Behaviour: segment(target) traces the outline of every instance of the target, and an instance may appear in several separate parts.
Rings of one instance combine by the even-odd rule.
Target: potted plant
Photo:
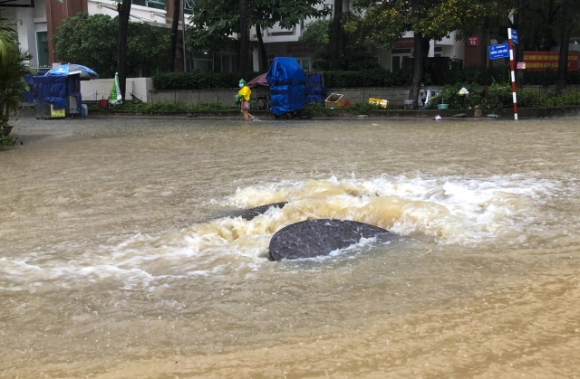
[[[16,35],[13,29],[6,25],[7,19],[0,16],[0,127],[2,135],[8,135],[12,128],[8,123],[11,116],[17,115],[21,100],[28,87],[23,75],[31,72],[25,62],[32,58],[31,56],[20,51],[16,46]]]
[[[441,92],[441,103],[439,104],[437,104],[438,109],[440,110],[444,110],[448,109],[449,104],[447,104],[443,101],[445,101],[445,97],[443,92]]]

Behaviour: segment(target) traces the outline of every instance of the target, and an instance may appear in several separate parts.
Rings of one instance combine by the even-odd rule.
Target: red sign
[[[413,48],[414,48],[414,38],[401,38],[394,44],[394,48],[398,49]]]
[[[559,52],[528,51],[524,51],[524,59],[526,70],[536,71],[553,70],[557,70],[559,63]],[[580,53],[571,52],[568,56],[568,70],[571,71],[577,70],[579,61]]]
[[[300,42],[297,42],[293,43],[288,43],[287,46],[287,53],[304,53],[309,52],[308,48],[307,48],[306,44]]]
[[[468,37],[468,46],[478,46],[479,44],[479,38],[478,36],[474,36],[472,37]]]

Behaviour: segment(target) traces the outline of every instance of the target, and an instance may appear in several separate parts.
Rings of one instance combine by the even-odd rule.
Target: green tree
[[[63,21],[62,25],[57,29],[57,34],[53,39],[57,56],[64,62],[71,62],[85,65],[95,70],[102,78],[113,77],[116,70],[118,61],[116,36],[118,27],[118,19],[102,14],[90,16],[86,13],[80,13]],[[134,76],[141,72],[149,75],[153,70],[165,66],[169,36],[159,29],[148,24],[137,22],[130,22],[127,45],[128,49],[127,61],[128,75]]]
[[[333,21],[329,20],[317,20],[307,25],[308,26],[298,40],[305,43],[309,50],[312,54],[315,67],[326,70],[336,67],[339,69],[350,71],[362,70],[380,67],[376,58],[377,50],[377,46],[370,42],[360,43],[361,39],[356,30],[344,30],[340,33],[342,36],[339,53],[339,65],[331,65],[331,52],[332,46],[330,39],[332,33]],[[358,17],[349,12],[343,15],[342,19],[348,23],[361,21]]]
[[[520,10],[526,15],[523,26],[522,31],[525,37],[524,42],[525,49],[532,50],[537,50],[552,51],[559,46],[559,63],[557,71],[557,92],[561,93],[564,89],[566,85],[567,70],[570,35],[579,31],[578,19],[580,14],[580,5],[578,1],[570,0],[527,0],[522,6]]]
[[[347,30],[358,30],[362,40],[373,42],[384,48],[392,48],[394,44],[406,31],[414,31],[414,76],[409,98],[417,105],[419,92],[424,66],[424,59],[427,54],[429,40],[439,40],[449,35],[452,31],[469,29],[471,25],[479,25],[486,12],[495,13],[494,5],[496,5],[494,0],[410,0],[391,0],[378,3],[374,0],[357,0],[354,4],[355,8],[361,15],[360,21],[347,23]]]
[[[194,5],[193,14],[189,19],[187,43],[194,50],[206,50],[214,52],[227,48],[241,48],[241,41],[233,37],[238,34],[242,35],[240,23],[240,2],[236,0],[201,0]],[[329,14],[329,9],[323,5],[323,0],[247,0],[248,18],[247,27],[256,26],[257,30],[273,27],[278,22],[282,28],[290,29],[302,20],[309,18],[319,18]],[[262,63],[265,59],[265,49],[259,32],[258,37],[262,59]],[[243,50],[240,56],[244,56],[248,52]],[[262,67],[263,71],[268,67]]]
[[[0,14],[0,58],[8,56],[15,44],[17,39],[17,35],[15,31],[7,25],[8,19],[3,17]]]
[[[499,32],[491,28],[490,33],[507,40],[506,28],[512,28],[518,30],[519,44],[514,46],[516,61],[519,62],[523,61],[523,51],[552,51],[559,47],[559,63],[557,77],[557,91],[562,92],[566,85],[569,37],[580,31],[580,2],[572,0],[497,0],[496,9],[498,10],[492,18],[488,18],[488,25],[501,25]],[[524,72],[518,69],[516,76],[519,88],[522,84]]]
[[[308,49],[311,53],[313,58],[313,62],[315,65],[320,63],[325,64],[329,59],[328,53],[329,43],[329,30],[331,26],[331,21],[329,20],[320,19],[306,25],[306,29],[299,38],[299,41],[304,42]]]
[[[27,84],[24,79],[24,75],[30,72],[26,62],[31,59],[30,55],[22,52],[16,46],[16,32],[6,25],[8,19],[0,17],[0,126],[6,126],[11,116],[15,115],[18,111],[19,103],[22,99],[27,89]]]
[[[170,34],[164,33],[161,29],[146,23],[138,22],[130,22],[127,45],[128,52],[127,59],[128,75],[136,75],[140,69],[142,75],[151,75],[156,69],[163,69],[166,67],[168,46],[170,45]]]
[[[118,26],[116,20],[107,15],[99,14],[90,16],[86,13],[79,13],[74,16],[67,18],[57,30],[57,34],[53,37],[54,49],[56,54],[62,62],[67,62],[83,64],[95,70],[103,78],[114,76],[117,63],[117,55],[116,48],[117,42],[115,37]]]

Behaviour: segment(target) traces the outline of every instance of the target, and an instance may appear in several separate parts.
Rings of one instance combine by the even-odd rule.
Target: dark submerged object
[[[296,223],[287,226],[275,233],[270,242],[269,247],[269,256],[270,260],[279,261],[283,259],[291,259],[308,258],[326,255],[335,250],[345,248],[359,242],[361,238],[369,238],[377,236],[385,236],[390,239],[396,235],[384,229],[368,224],[352,221],[333,219],[316,219]]]
[[[260,206],[253,208],[247,209],[242,211],[238,214],[236,214],[240,216],[244,219],[247,220],[251,220],[257,216],[263,214],[273,207],[282,208],[288,203],[286,202],[280,202],[276,203],[273,203]]]

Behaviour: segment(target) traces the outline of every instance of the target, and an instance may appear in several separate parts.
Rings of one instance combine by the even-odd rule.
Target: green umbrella
[[[122,98],[119,83],[118,73],[116,71],[112,88],[110,94],[109,99],[109,103],[113,105],[114,105],[122,103]]]

